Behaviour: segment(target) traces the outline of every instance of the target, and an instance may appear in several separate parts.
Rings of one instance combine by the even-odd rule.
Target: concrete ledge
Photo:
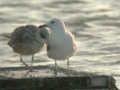
[[[52,77],[36,78],[31,78],[15,79],[0,79],[0,90],[118,90],[115,85],[115,81],[113,77],[109,76],[87,76],[83,77],[84,76],[80,77]]]

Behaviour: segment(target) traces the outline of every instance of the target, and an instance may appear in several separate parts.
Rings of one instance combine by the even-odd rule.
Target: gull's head
[[[39,26],[39,32],[40,38],[41,38],[46,42],[47,42],[49,38],[51,33],[50,29],[44,26],[44,25],[40,25],[42,26]]]
[[[45,26],[51,29],[52,30],[64,30],[65,28],[64,22],[59,19],[55,18],[49,21],[49,22],[44,25]]]

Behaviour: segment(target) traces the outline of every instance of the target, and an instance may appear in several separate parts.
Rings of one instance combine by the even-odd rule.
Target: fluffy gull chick
[[[31,66],[32,69],[32,64],[34,60],[34,54],[38,52],[44,47],[45,41],[45,40],[49,38],[49,33],[46,29],[45,31],[43,27],[42,29],[42,25],[41,28],[36,27],[38,26],[30,25],[24,25],[26,26],[21,26],[16,28],[11,35],[10,39],[8,43],[9,46],[12,47],[13,51],[19,54],[20,54],[20,60],[24,65],[28,67],[28,66],[23,60],[22,56],[25,55],[32,55]]]
[[[74,55],[77,49],[75,38],[73,34],[67,29],[63,21],[60,20],[56,18],[53,19],[43,26],[50,28],[51,32],[51,34],[48,41],[47,42],[47,53],[48,57],[54,59],[55,61],[55,75],[57,75],[57,64],[56,60],[63,60],[67,59],[67,65],[68,75],[69,73],[69,58]]]

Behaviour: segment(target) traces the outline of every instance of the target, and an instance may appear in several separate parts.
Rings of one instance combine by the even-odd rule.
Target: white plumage
[[[55,19],[52,20],[46,24],[44,25],[51,29],[51,34],[47,43],[47,54],[49,58],[55,59],[55,67],[56,69],[57,67],[56,59],[57,60],[63,60],[67,59],[68,60],[67,63],[67,68],[69,71],[69,58],[74,55],[77,49],[77,48],[76,44],[75,39],[72,33],[69,31],[68,30],[65,25],[64,22],[63,22],[60,20],[55,18]],[[57,70],[55,69],[55,73],[57,76]]]

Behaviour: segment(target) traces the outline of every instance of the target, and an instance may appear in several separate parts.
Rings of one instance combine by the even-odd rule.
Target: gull
[[[38,26],[32,25],[24,25],[26,26],[21,26],[16,28],[12,33],[9,42],[8,40],[8,45],[12,48],[14,52],[19,54],[20,56],[20,62],[21,62],[27,67],[29,67],[29,65],[24,62],[22,57],[25,55],[32,55],[31,66],[32,69],[32,65],[34,60],[34,55],[41,50],[43,49],[41,48],[43,48],[45,44],[45,40],[49,38],[49,32],[42,27],[42,26],[41,24],[41,28],[36,27]]]
[[[77,50],[77,47],[74,35],[67,29],[63,21],[59,20],[61,19],[53,18],[55,19],[50,20],[48,23],[44,24],[44,27],[50,28],[51,32],[51,34],[47,42],[47,53],[48,57],[54,59],[55,63],[55,76],[57,76],[57,64],[56,60],[67,60],[67,66],[68,76],[69,74],[69,58],[74,55]]]

